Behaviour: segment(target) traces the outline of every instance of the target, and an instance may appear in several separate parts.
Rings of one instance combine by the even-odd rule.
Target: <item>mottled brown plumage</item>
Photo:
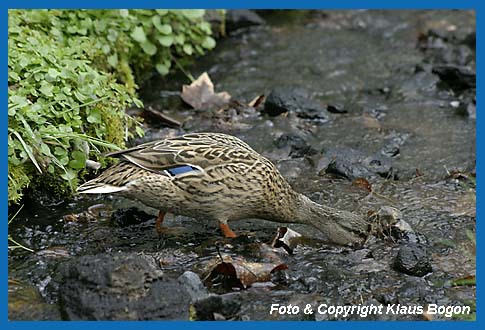
[[[363,219],[349,212],[342,211],[315,203],[305,196],[294,191],[271,162],[259,154],[244,142],[233,136],[217,133],[194,133],[147,143],[133,148],[109,154],[109,156],[121,158],[120,162],[106,170],[98,177],[80,186],[77,192],[84,193],[114,193],[138,200],[165,213],[170,212],[196,218],[209,218],[226,225],[228,221],[250,218],[257,218],[286,223],[302,223],[311,225],[323,232],[335,243],[346,244],[359,241],[366,232],[367,224]]]

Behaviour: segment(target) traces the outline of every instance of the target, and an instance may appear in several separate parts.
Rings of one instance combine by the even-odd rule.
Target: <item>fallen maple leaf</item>
[[[231,95],[226,92],[214,93],[214,86],[208,74],[205,72],[189,85],[183,85],[182,90],[181,97],[186,103],[190,105],[195,109],[218,109],[227,104],[228,104],[231,99]]]
[[[220,275],[225,275],[238,280],[242,288],[246,288],[256,282],[269,282],[272,273],[279,270],[283,270],[288,268],[287,264],[277,263],[265,263],[249,262],[243,259],[234,259],[229,256],[225,256],[222,258],[217,258],[216,260],[209,263],[206,273],[208,274],[205,278],[205,280],[212,279]]]

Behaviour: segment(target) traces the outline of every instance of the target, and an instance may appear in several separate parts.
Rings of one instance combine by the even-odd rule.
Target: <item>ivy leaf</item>
[[[184,44],[185,40],[185,36],[183,34],[179,34],[179,35],[174,36],[174,41],[176,44],[180,44],[180,45]]]
[[[207,49],[212,49],[216,46],[216,42],[215,41],[212,37],[208,36],[207,35],[202,43],[202,47],[206,48]]]
[[[85,167],[86,157],[85,153],[81,151],[77,150],[74,150],[71,154],[72,159],[69,163],[69,167],[73,168],[74,169],[81,169]]]
[[[71,170],[67,170],[65,173],[61,174],[61,178],[65,179],[67,181],[71,181],[75,179],[77,175],[76,176],[76,172]]]
[[[121,17],[125,18],[129,16],[129,11],[126,9],[120,9],[119,12]]]
[[[156,9],[156,12],[161,16],[163,16],[167,14],[168,12],[168,10],[164,9]]]
[[[101,123],[101,114],[99,109],[95,108],[93,110],[92,108],[88,117],[87,116],[87,121],[90,123]]]
[[[107,60],[108,64],[109,64],[113,67],[116,67],[118,64],[118,56],[116,52],[115,54],[108,56]]]
[[[171,26],[167,24],[164,24],[162,25],[158,28],[157,28],[159,31],[160,32],[167,35],[171,34],[173,31],[172,32],[172,28]]]
[[[47,156],[51,156],[52,155],[50,149],[47,145],[48,144],[42,143],[40,145],[40,152],[45,155]]]
[[[192,45],[190,44],[184,44],[183,47],[183,51],[188,55],[192,55],[193,51]]]
[[[181,14],[190,19],[202,18],[201,17],[205,15],[205,10],[201,9],[190,9],[188,10],[182,10],[179,12],[183,13]]]
[[[46,96],[49,97],[53,96],[53,93],[52,93],[54,86],[52,84],[48,83],[44,83],[39,89],[40,92]]]
[[[169,72],[169,67],[167,65],[160,63],[156,65],[156,68],[158,72],[162,75],[167,75]]]
[[[154,44],[147,40],[145,42],[141,43],[141,46],[144,52],[149,55],[152,56],[157,53],[157,48]]]
[[[21,80],[20,76],[16,73],[17,72],[11,71],[9,69],[9,71],[8,75],[10,79],[16,82],[17,82]]]
[[[138,26],[132,31],[131,36],[132,38],[140,43],[142,43],[146,41],[146,36],[145,32],[143,28],[139,26]]]
[[[158,31],[163,34],[165,34],[167,35],[172,33],[172,27],[168,24],[161,24],[161,20],[160,16],[154,16],[152,19],[153,24]]]
[[[163,46],[166,47],[170,47],[173,43],[174,39],[173,36],[169,35],[167,36],[162,36],[158,38],[158,42]]]

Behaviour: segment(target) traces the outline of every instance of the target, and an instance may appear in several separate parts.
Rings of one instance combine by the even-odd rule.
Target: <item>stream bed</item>
[[[305,237],[292,251],[261,252],[281,224],[251,218],[230,224],[239,237],[225,240],[214,222],[169,215],[164,223],[168,230],[160,239],[154,229],[157,210],[116,196],[76,196],[73,200],[54,202],[37,195],[25,199],[25,205],[9,227],[9,235],[35,252],[18,249],[9,250],[9,320],[156,320],[160,319],[205,320],[404,320],[467,319],[473,315],[400,312],[379,313],[372,315],[318,313],[270,314],[271,304],[300,306],[340,305],[383,306],[470,306],[473,314],[476,294],[475,284],[465,281],[475,276],[475,132],[475,16],[473,11],[263,11],[258,13],[266,22],[230,31],[211,52],[189,70],[195,78],[206,71],[214,83],[216,92],[227,91],[236,102],[217,110],[191,109],[180,100],[180,92],[189,79],[180,73],[164,78],[153,76],[140,91],[146,108],[180,120],[182,125],[169,127],[151,116],[145,119],[146,136],[131,144],[192,132],[220,132],[236,135],[273,162],[294,188],[316,202],[368,216],[390,208],[398,211],[393,216],[407,226],[405,238],[390,232],[371,235],[363,245],[350,247],[333,246],[311,228],[297,224],[288,226]],[[208,264],[223,255],[266,264],[275,253],[288,269],[272,272],[265,281],[236,286],[225,277],[207,279]],[[247,105],[253,98],[265,94],[266,102],[256,108]]]

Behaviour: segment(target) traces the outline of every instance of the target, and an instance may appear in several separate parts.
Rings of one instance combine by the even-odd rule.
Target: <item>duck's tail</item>
[[[127,185],[138,177],[141,170],[137,168],[137,167],[125,162],[121,162],[114,165],[106,170],[99,176],[81,185],[77,189],[77,193],[92,194],[106,194],[119,192],[127,190]]]

